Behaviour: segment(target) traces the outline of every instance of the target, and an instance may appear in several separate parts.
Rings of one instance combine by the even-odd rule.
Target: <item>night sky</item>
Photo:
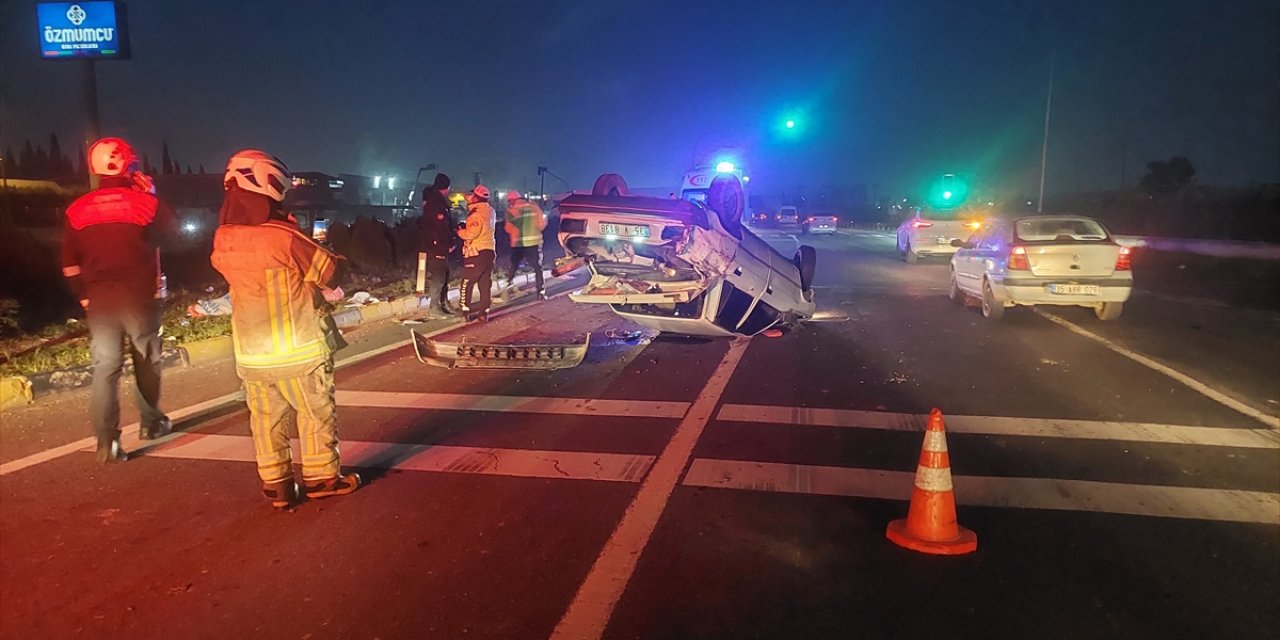
[[[282,157],[295,170],[411,176],[417,167],[432,161],[466,185],[475,170],[494,188],[537,187],[536,165],[544,165],[582,189],[601,171],[619,171],[635,186],[674,187],[692,160],[727,151],[737,153],[760,191],[773,193],[800,185],[875,183],[882,195],[909,192],[948,170],[969,176],[977,188],[1001,194],[1035,193],[1051,54],[1056,62],[1048,183],[1050,193],[1118,187],[1127,148],[1129,186],[1136,182],[1147,160],[1187,154],[1208,184],[1280,181],[1280,4],[1273,0],[1214,2],[1127,0],[1079,1],[784,2],[502,1],[129,1],[133,60],[98,64],[104,133],[128,137],[157,164],[164,139],[180,163],[216,170],[239,147],[258,146]],[[0,2],[0,148],[47,141],[54,130],[68,149],[83,135],[78,63],[39,59],[34,1]],[[780,123],[796,117],[798,134],[783,136]]]

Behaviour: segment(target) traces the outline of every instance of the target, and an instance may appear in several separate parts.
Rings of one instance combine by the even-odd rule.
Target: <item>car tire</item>
[[[963,305],[965,302],[967,297],[963,290],[960,289],[955,272],[952,269],[951,273],[949,290],[948,295],[949,299],[954,303],[958,305]]]
[[[798,249],[794,259],[796,265],[799,271],[802,292],[808,293],[812,288],[814,276],[816,272],[816,251],[812,246],[806,245],[801,245]]]
[[[1005,310],[1004,306],[995,298],[994,293],[989,282],[984,280],[982,292],[982,301],[981,308],[983,316],[989,320],[995,321],[999,320],[1003,317]]]
[[[629,192],[627,184],[621,175],[614,173],[606,173],[600,175],[592,186],[592,195],[599,196],[627,196]]]
[[[1119,319],[1123,310],[1123,302],[1105,302],[1094,308],[1095,314],[1099,320],[1106,321],[1113,321]]]
[[[906,249],[903,256],[904,261],[909,264],[917,264],[919,261],[919,255],[915,253],[912,249],[910,245],[907,245]]]
[[[708,189],[706,203],[709,208],[716,213],[723,227],[735,238],[741,239],[741,218],[744,207],[744,196],[741,184],[735,176],[729,175],[721,175],[714,179]]]

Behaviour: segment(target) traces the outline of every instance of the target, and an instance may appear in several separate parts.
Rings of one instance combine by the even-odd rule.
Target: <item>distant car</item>
[[[643,326],[663,332],[703,336],[753,335],[775,326],[791,324],[813,317],[815,309],[812,285],[817,256],[812,247],[801,245],[793,258],[784,257],[741,223],[742,193],[735,175],[717,176],[707,191],[705,203],[627,195],[625,182],[615,174],[603,174],[589,195],[572,195],[561,200],[558,237],[567,257],[556,268],[562,273],[577,263],[591,270],[591,281],[569,296],[575,303],[606,304],[617,314]]]
[[[951,260],[950,299],[959,303],[970,297],[980,299],[983,316],[999,320],[1006,308],[1018,305],[1072,305],[1092,308],[1099,319],[1108,321],[1118,319],[1132,290],[1131,249],[1119,245],[1102,225],[1093,219],[1081,216],[1036,216],[989,222],[967,241],[954,241],[958,249]]]
[[[829,212],[817,212],[806,217],[801,224],[801,230],[803,234],[835,234],[840,220],[836,214]]]
[[[776,214],[763,210],[757,210],[751,217],[751,225],[755,227],[764,228],[777,226],[777,218]]]
[[[903,221],[897,230],[897,249],[903,260],[912,264],[918,262],[921,257],[934,256],[949,256],[955,253],[956,249],[951,242],[955,240],[966,240],[982,224],[978,221],[968,220],[957,212],[947,211],[936,211],[925,209]]]
[[[798,209],[793,206],[784,206],[780,208],[777,218],[779,225],[796,225],[799,221]]]

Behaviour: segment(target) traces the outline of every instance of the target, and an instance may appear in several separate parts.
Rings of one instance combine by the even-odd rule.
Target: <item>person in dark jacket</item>
[[[173,215],[156,198],[151,178],[137,171],[137,156],[127,142],[118,138],[105,138],[93,143],[87,154],[92,173],[100,178],[100,187],[76,199],[67,209],[62,246],[62,272],[85,312],[91,337],[93,364],[91,419],[97,438],[97,461],[104,463],[122,462],[128,458],[120,443],[120,412],[118,388],[124,365],[122,343],[127,335],[136,381],[136,399],[140,414],[140,440],[151,440],[171,433],[171,422],[159,407],[162,346],[160,303],[165,287],[159,265],[158,234],[173,235]]]
[[[448,290],[449,270],[448,255],[454,246],[455,230],[450,213],[450,205],[447,196],[451,183],[450,179],[446,174],[438,173],[432,185],[424,191],[422,215],[419,221],[420,228],[419,243],[420,258],[425,257],[426,262],[427,280],[426,293],[430,295],[432,308],[449,315],[453,313],[448,303]]]

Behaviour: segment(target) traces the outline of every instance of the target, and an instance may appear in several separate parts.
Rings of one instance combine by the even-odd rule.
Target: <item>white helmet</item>
[[[285,194],[292,185],[292,176],[284,163],[277,158],[257,149],[244,149],[233,154],[228,162],[224,176],[224,189],[233,181],[241,189],[266,196],[278,202],[283,202]]]
[[[490,199],[490,192],[488,188],[481,184],[477,184],[472,191],[473,195],[478,199],[486,201]]]
[[[137,156],[129,144],[121,138],[110,137],[100,139],[91,145],[87,153],[91,174],[110,177],[126,175],[130,171],[134,169],[137,162]]]

